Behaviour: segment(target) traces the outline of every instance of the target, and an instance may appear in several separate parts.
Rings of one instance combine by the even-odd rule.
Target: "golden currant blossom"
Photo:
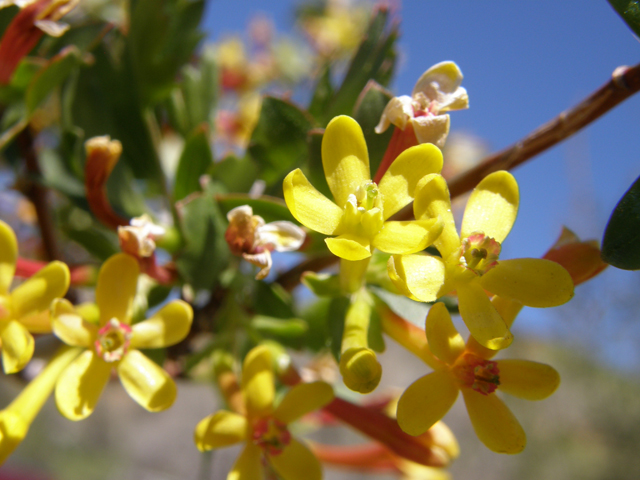
[[[518,453],[524,449],[526,442],[525,433],[517,420],[505,404],[494,392],[498,389],[515,396],[529,400],[541,400],[551,395],[559,385],[560,379],[558,374],[551,366],[531,361],[510,359],[494,361],[490,360],[493,351],[484,356],[480,350],[467,348],[462,338],[456,330],[444,303],[436,303],[430,310],[426,320],[426,336],[429,349],[439,362],[435,364],[435,371],[418,379],[405,390],[398,403],[397,412],[398,423],[403,430],[412,435],[419,435],[425,432],[446,414],[457,398],[458,392],[462,393],[471,422],[478,437],[490,449],[499,453]]]
[[[245,446],[226,480],[262,480],[269,477],[265,474],[265,468],[272,469],[284,480],[320,480],[322,476],[321,464],[307,447],[290,434],[288,425],[304,415],[324,406],[333,399],[333,391],[330,385],[320,382],[298,384],[287,393],[277,407],[274,406],[275,396],[274,377],[271,354],[267,346],[258,346],[251,350],[245,358],[242,373],[242,395],[244,399],[244,412],[238,413],[222,410],[203,419],[196,427],[194,437],[197,448],[203,451],[245,442]]]
[[[443,177],[436,175],[425,177],[417,187],[413,214],[420,219],[441,219],[444,223],[442,234],[434,243],[442,257],[423,255],[392,256],[388,264],[389,274],[396,287],[413,299],[429,303],[444,295],[455,291],[458,297],[460,313],[472,335],[483,346],[494,349],[506,348],[511,342],[512,336],[505,322],[490,301],[487,292],[534,307],[550,307],[564,304],[573,297],[573,283],[567,271],[558,264],[549,260],[529,258],[509,260],[498,260],[502,243],[510,231],[517,215],[519,196],[517,183],[511,174],[504,170],[489,175],[481,181],[469,198],[463,218],[460,237],[456,230],[447,186]]]
[[[78,358],[64,370],[56,385],[55,393],[56,403],[61,413],[70,420],[82,420],[91,414],[114,369],[127,393],[140,405],[150,411],[160,411],[172,406],[176,396],[176,385],[169,375],[155,363],[146,357],[139,349],[161,348],[173,345],[184,339],[190,330],[193,314],[191,306],[180,300],[171,301],[148,319],[131,325],[132,305],[135,294],[139,272],[138,262],[133,256],[122,253],[110,257],[103,265],[99,273],[96,288],[96,303],[99,310],[99,321],[97,325],[86,320],[67,300],[61,299],[52,305],[52,324],[55,335],[68,345],[86,348]]]
[[[272,264],[271,251],[285,252],[300,249],[306,237],[305,232],[299,227],[289,221],[277,221],[266,224],[263,218],[257,215],[253,215],[253,209],[248,205],[243,205],[230,210],[227,215],[229,225],[225,233],[225,238],[233,254],[241,256],[247,261],[260,268],[255,278],[259,280],[263,279],[269,274]]]
[[[63,262],[55,261],[50,263],[10,292],[9,290],[14,276],[18,254],[16,237],[12,229],[5,223],[0,220],[0,339],[2,343],[2,362],[5,373],[14,373],[23,369],[33,356],[34,342],[30,330],[39,333],[50,332],[48,316],[51,303],[54,299],[64,296],[69,286],[70,278],[69,269]]]
[[[150,216],[144,213],[142,216],[132,218],[128,226],[118,226],[117,230],[120,244],[122,251],[138,258],[148,257],[152,256],[156,248],[155,239],[163,236],[166,232],[164,228],[158,225],[154,224]]]

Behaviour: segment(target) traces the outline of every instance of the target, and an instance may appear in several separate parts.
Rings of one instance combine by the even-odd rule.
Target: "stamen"
[[[462,385],[470,388],[484,395],[487,395],[494,392],[500,384],[499,370],[497,362],[483,359],[471,353],[466,353],[457,360],[452,369],[454,375]]]
[[[105,361],[110,363],[121,360],[128,351],[132,335],[132,330],[130,326],[119,322],[116,318],[112,318],[107,324],[98,331],[98,336],[94,343],[96,353]]]
[[[253,430],[253,439],[254,443],[264,450],[270,456],[281,454],[283,450],[291,441],[291,435],[285,424],[271,417],[259,419],[255,424]]]

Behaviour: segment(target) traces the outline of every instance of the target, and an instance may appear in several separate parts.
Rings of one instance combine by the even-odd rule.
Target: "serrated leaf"
[[[640,38],[640,0],[607,0],[610,4],[622,18],[632,31]]]
[[[200,185],[200,177],[206,173],[209,168],[213,165],[213,158],[209,142],[207,125],[203,124],[195,130],[187,140],[180,157],[175,177],[174,192],[174,201],[178,201],[184,198],[191,193],[201,190]]]
[[[640,176],[638,178],[623,196],[615,208],[606,227],[602,244],[602,257],[604,261],[618,268],[626,270],[640,270],[640,250],[638,246],[640,242]]]

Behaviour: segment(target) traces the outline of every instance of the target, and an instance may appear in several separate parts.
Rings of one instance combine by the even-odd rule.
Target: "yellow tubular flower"
[[[500,170],[484,178],[470,196],[464,215],[460,237],[457,233],[452,213],[449,193],[445,180],[439,175],[429,175],[418,184],[413,214],[420,219],[441,219],[444,224],[442,233],[434,243],[443,258],[425,255],[392,256],[388,264],[389,275],[396,286],[406,295],[416,300],[430,302],[448,293],[457,291],[460,313],[472,335],[481,345],[495,350],[505,348],[512,342],[512,336],[504,320],[490,301],[486,292],[533,307],[551,307],[566,303],[573,295],[573,282],[568,272],[560,265],[549,260],[530,258],[498,261],[502,243],[510,231],[517,215],[519,197],[517,183],[511,174]]]
[[[87,349],[62,373],[56,385],[55,393],[56,403],[61,413],[70,420],[82,420],[91,414],[111,374],[112,369],[116,370],[123,386],[129,395],[144,408],[150,411],[160,411],[172,406],[176,396],[176,385],[167,373],[137,349],[161,348],[176,344],[186,337],[190,329],[193,315],[191,306],[180,300],[170,302],[151,317],[134,325],[130,325],[132,305],[135,294],[139,271],[138,261],[128,254],[115,254],[104,263],[99,273],[96,288],[96,301],[100,315],[98,325],[89,322],[67,301],[61,298],[52,304],[52,324],[54,333],[66,344]]]
[[[227,446],[246,441],[245,447],[228,475],[226,480],[262,480],[267,477],[263,470],[265,465],[272,469],[284,480],[320,480],[322,476],[321,464],[313,454],[304,444],[292,437],[287,428],[288,424],[332,401],[333,393],[331,386],[323,382],[298,384],[287,393],[278,406],[274,407],[275,391],[271,355],[267,346],[260,346],[251,350],[245,359],[242,372],[242,391],[244,398],[246,415],[221,410],[200,421],[195,429],[194,440],[199,450],[203,451]]]
[[[11,228],[5,223],[0,220],[0,339],[2,343],[2,360],[5,373],[10,374],[22,370],[32,357],[34,349],[34,340],[26,325],[42,323],[33,321],[35,317],[46,316],[52,301],[65,295],[69,286],[70,276],[68,267],[63,262],[55,261],[50,263],[16,288],[9,292],[15,270],[18,254],[16,237]]]
[[[330,251],[340,258],[351,261],[363,260],[371,256],[373,247],[391,254],[407,254],[421,251],[433,242],[441,230],[441,221],[437,218],[408,221],[387,221],[390,217],[412,201],[419,180],[429,174],[440,172],[442,167],[442,154],[438,148],[428,144],[416,146],[406,150],[395,160],[381,180],[379,185],[371,181],[367,148],[362,130],[355,120],[346,116],[340,116],[333,119],[326,128],[322,143],[322,158],[325,175],[335,203],[327,198],[311,185],[300,169],[296,169],[285,178],[283,187],[285,200],[290,211],[299,222],[312,230],[335,237],[324,240]]]
[[[45,368],[22,391],[4,410],[0,411],[0,466],[25,437],[31,424],[52,392],[56,381],[63,369],[80,354],[80,350],[64,346],[56,354]]]
[[[494,392],[498,389],[515,396],[529,400],[541,400],[551,395],[558,387],[560,380],[558,373],[549,365],[523,360],[489,360],[492,351],[486,356],[466,348],[463,339],[456,330],[444,303],[436,303],[430,310],[426,320],[426,335],[433,354],[442,362],[435,371],[420,378],[407,388],[398,402],[397,415],[398,424],[408,434],[419,435],[425,432],[446,414],[457,398],[458,392],[462,393],[468,413],[478,438],[492,451],[512,454],[522,452],[526,443],[526,436],[520,424],[508,408]]]

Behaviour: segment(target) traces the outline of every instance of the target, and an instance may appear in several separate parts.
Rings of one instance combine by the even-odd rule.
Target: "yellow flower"
[[[454,62],[449,61],[436,64],[423,73],[415,85],[411,96],[405,95],[391,99],[384,110],[379,123],[375,129],[377,133],[382,133],[392,124],[404,131],[408,123],[413,130],[418,143],[432,143],[441,148],[445,145],[449,130],[450,122],[449,114],[442,114],[449,111],[468,108],[469,99],[466,90],[460,86],[463,76],[458,66]]]
[[[194,439],[199,450],[203,451],[227,446],[242,442],[247,442],[226,480],[260,480],[266,478],[263,465],[273,469],[283,480],[320,480],[322,476],[321,464],[313,454],[304,444],[292,437],[287,428],[288,424],[308,413],[320,408],[333,400],[333,391],[330,385],[320,382],[298,384],[287,393],[278,406],[274,407],[275,391],[271,355],[267,347],[259,346],[250,351],[245,359],[242,372],[242,390],[246,415],[221,410],[200,421],[195,430]]]
[[[448,189],[445,180],[439,175],[430,175],[424,178],[417,187],[413,214],[420,219],[440,218],[444,223],[442,234],[434,243],[443,258],[425,255],[392,256],[388,264],[389,275],[394,283],[405,295],[420,301],[431,302],[448,293],[457,291],[460,313],[472,336],[483,346],[493,349],[505,348],[512,342],[512,336],[504,320],[491,303],[486,292],[508,299],[516,300],[528,307],[550,307],[564,304],[573,297],[573,283],[567,271],[558,264],[549,260],[529,258],[508,260],[499,260],[501,244],[509,233],[516,218],[519,199],[517,184],[511,173],[500,171],[487,176],[475,189],[468,200],[459,237],[454,223]]]
[[[55,261],[50,263],[16,288],[9,292],[16,266],[18,254],[16,237],[11,228],[5,223],[0,220],[0,339],[2,343],[2,360],[5,373],[14,373],[23,369],[33,356],[34,340],[27,326],[42,324],[42,316],[47,317],[50,305],[54,299],[64,296],[69,286],[70,278],[69,269],[63,262]],[[36,332],[44,333],[41,328]]]
[[[301,223],[312,230],[335,237],[324,240],[330,251],[340,258],[351,261],[363,260],[371,256],[373,247],[392,254],[406,254],[421,251],[433,242],[440,232],[440,222],[437,218],[412,221],[387,221],[390,217],[412,201],[417,183],[423,176],[442,171],[442,155],[438,148],[428,144],[416,146],[405,151],[397,158],[382,178],[379,185],[371,181],[367,148],[362,130],[356,121],[346,116],[340,116],[333,119],[326,128],[322,143],[322,158],[325,175],[335,203],[327,198],[312,186],[300,169],[296,169],[285,178],[283,187],[285,200],[293,216]]]
[[[490,360],[493,351],[465,347],[464,341],[455,328],[444,303],[436,303],[430,310],[426,320],[426,336],[430,350],[440,362],[436,365],[435,371],[420,378],[407,388],[398,402],[397,415],[398,424],[408,434],[419,435],[425,432],[446,414],[457,398],[458,392],[462,393],[468,413],[478,438],[490,449],[499,453],[518,453],[525,448],[526,436],[520,424],[500,398],[493,392],[497,389],[526,400],[541,400],[551,395],[559,385],[560,379],[558,374],[551,366],[531,361],[510,359],[495,361]]]
[[[86,349],[61,375],[56,385],[55,396],[58,408],[63,415],[71,420],[82,420],[92,413],[99,398],[111,375],[112,369],[115,369],[125,390],[136,402],[149,411],[160,411],[172,406],[176,396],[176,384],[165,371],[138,350],[140,348],[163,348],[177,343],[186,337],[191,325],[193,314],[191,306],[180,300],[172,301],[147,320],[131,325],[131,313],[139,272],[138,260],[126,254],[115,254],[104,263],[99,273],[96,288],[96,301],[99,311],[99,325],[88,322],[67,300],[57,300],[52,306],[52,324],[54,333],[68,345],[82,347]]]

